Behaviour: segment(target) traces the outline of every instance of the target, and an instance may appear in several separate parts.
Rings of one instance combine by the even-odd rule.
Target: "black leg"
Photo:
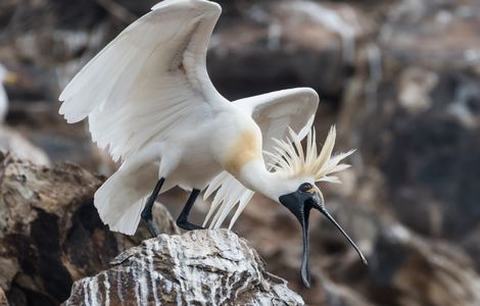
[[[201,191],[197,189],[193,189],[182,211],[177,219],[176,224],[181,228],[185,230],[187,230],[204,229],[201,226],[193,224],[188,221],[188,217],[192,207],[194,203],[200,192]]]
[[[160,232],[156,224],[153,222],[152,209],[158,195],[165,180],[166,179],[162,177],[157,183],[152,193],[148,199],[144,209],[143,210],[141,214],[142,219],[145,221],[151,234],[155,237],[159,235],[161,233]]]

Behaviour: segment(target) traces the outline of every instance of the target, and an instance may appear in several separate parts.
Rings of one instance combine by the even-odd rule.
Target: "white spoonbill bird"
[[[340,161],[353,151],[332,156],[336,129],[331,129],[321,152],[317,154],[315,135],[311,127],[318,103],[318,95],[313,89],[305,88],[284,90],[230,102],[218,93],[209,78],[206,67],[206,55],[210,36],[221,13],[221,7],[216,3],[204,0],[166,0],[154,6],[150,12],[133,23],[122,32],[83,68],[66,87],[59,98],[63,103],[59,111],[70,124],[88,118],[89,128],[93,139],[100,147],[108,150],[113,158],[122,162],[120,168],[96,192],[94,202],[101,218],[112,230],[134,235],[141,217],[145,220],[154,236],[159,232],[152,219],[151,208],[158,194],[178,185],[191,193],[177,221],[179,227],[189,230],[204,228],[188,222],[188,215],[199,193],[206,187],[205,198],[215,193],[212,205],[204,224],[214,228],[221,226],[231,211],[236,210],[230,224],[230,228],[256,191],[288,208],[299,221],[303,230],[303,255],[301,273],[305,285],[309,286],[308,257],[308,227],[309,213],[312,208],[319,210],[341,231],[365,261],[360,251],[326,210],[322,194],[315,183],[320,181],[333,182],[339,181],[333,174],[349,167]],[[308,134],[305,151],[300,142]]]

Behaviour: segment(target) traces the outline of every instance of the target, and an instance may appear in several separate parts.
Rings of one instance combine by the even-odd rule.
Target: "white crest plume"
[[[289,177],[312,176],[316,182],[323,181],[333,183],[340,183],[339,177],[332,175],[351,167],[347,164],[340,164],[341,161],[356,151],[354,150],[337,154],[332,157],[336,136],[336,131],[335,126],[331,126],[330,130],[320,153],[321,154],[317,154],[316,136],[314,126],[307,135],[307,141],[305,151],[302,146],[300,137],[291,129],[287,141],[274,139],[276,145],[273,152],[263,152],[270,158],[269,167],[274,171]]]
[[[336,136],[336,130],[333,125],[330,130],[320,153],[318,154],[315,131],[314,126],[309,132],[307,136],[307,142],[305,151],[301,142],[303,137],[290,129],[286,140],[272,139],[276,146],[273,146],[272,152],[264,151],[265,159],[268,169],[288,178],[299,177],[305,177],[312,176],[317,183],[321,181],[335,183],[341,183],[337,176],[333,175],[350,167],[348,164],[340,164],[341,161],[353,153],[355,150],[337,154],[332,157]],[[226,172],[213,180],[205,192],[204,199],[216,192],[209,211],[202,226],[205,226],[210,222],[210,228],[219,228],[232,210],[236,208],[235,214],[230,221],[229,228],[230,230],[253,196],[255,192],[245,188]],[[228,181],[229,184],[220,185],[221,181]],[[230,180],[225,180],[225,177],[230,177]],[[301,130],[300,134],[304,134]]]

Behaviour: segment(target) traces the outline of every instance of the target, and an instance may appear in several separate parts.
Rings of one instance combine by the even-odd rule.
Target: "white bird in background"
[[[16,75],[11,72],[8,71],[4,66],[0,64],[0,123],[3,123],[6,117],[8,110],[8,97],[5,89],[3,85],[6,84],[10,84],[15,82],[16,80]]]
[[[152,234],[157,235],[158,230],[152,219],[152,206],[158,195],[177,185],[191,193],[177,221],[179,227],[189,230],[204,228],[188,222],[188,215],[199,193],[206,188],[205,199],[216,192],[204,225],[216,228],[222,225],[229,214],[235,209],[230,228],[256,191],[288,208],[302,225],[304,245],[301,274],[305,285],[309,286],[308,257],[308,222],[310,209],[316,208],[338,227],[366,262],[360,251],[325,209],[323,197],[315,182],[339,182],[332,174],[347,169],[348,165],[338,163],[353,151],[332,156],[336,129],[331,129],[321,152],[317,154],[315,134],[311,127],[318,103],[318,95],[313,89],[303,88],[284,90],[231,102],[219,94],[210,80],[206,68],[206,54],[210,37],[221,12],[221,7],[216,3],[204,0],[166,0],[154,6],[150,12],[129,26],[84,67],[66,87],[59,98],[63,103],[59,111],[70,124],[88,118],[90,133],[99,147],[107,149],[113,158],[122,162],[121,167],[96,192],[94,202],[101,218],[112,230],[131,235],[135,233],[141,217],[146,221]],[[300,142],[308,133],[307,145],[304,151]]]

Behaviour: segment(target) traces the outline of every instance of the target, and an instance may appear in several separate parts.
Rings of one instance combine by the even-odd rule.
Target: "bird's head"
[[[345,164],[339,164],[341,160],[353,153],[353,151],[332,156],[333,147],[335,140],[335,128],[332,127],[326,140],[321,152],[317,155],[314,129],[308,134],[306,150],[301,146],[300,139],[292,130],[288,141],[277,141],[276,153],[270,155],[272,161],[271,166],[277,173],[285,178],[284,191],[279,193],[278,202],[287,208],[295,217],[299,222],[302,229],[303,247],[303,253],[301,271],[302,281],[306,287],[310,287],[310,277],[308,261],[309,245],[309,217],[312,209],[318,211],[330,221],[343,235],[358,253],[363,263],[368,263],[360,250],[348,235],[330,214],[326,208],[324,198],[320,190],[314,183],[322,181],[326,182],[339,183],[339,179],[334,174],[346,169],[350,166]]]

